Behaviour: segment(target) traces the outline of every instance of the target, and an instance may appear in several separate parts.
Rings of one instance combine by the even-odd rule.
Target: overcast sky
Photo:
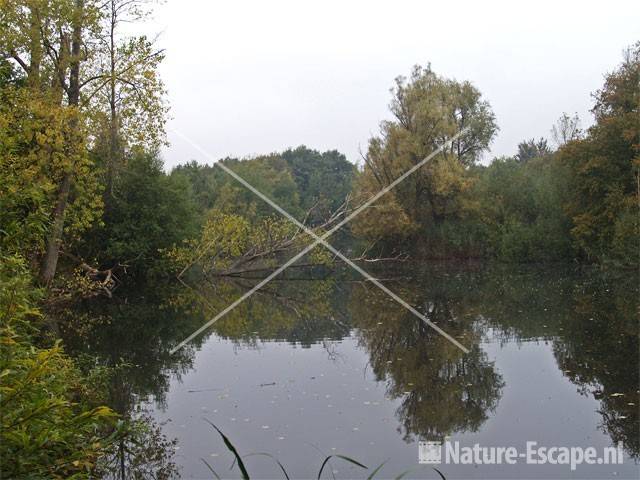
[[[590,124],[591,93],[602,85],[604,73],[613,70],[621,60],[623,49],[640,39],[640,1],[532,1],[522,2],[438,1],[269,1],[168,0],[156,10],[151,29],[161,34],[158,43],[167,50],[162,75],[167,86],[172,118],[168,124],[171,146],[163,153],[168,168],[192,159],[206,160],[170,130],[175,129],[190,137],[217,159],[226,156],[242,157],[282,150],[302,144],[320,150],[337,149],[356,162],[371,135],[377,134],[379,121],[388,118],[389,90],[396,76],[409,74],[412,65],[430,63],[435,72],[444,76],[472,82],[492,105],[500,130],[487,160],[496,155],[513,155],[519,140],[548,135],[553,122],[565,111],[579,114],[585,127]]]

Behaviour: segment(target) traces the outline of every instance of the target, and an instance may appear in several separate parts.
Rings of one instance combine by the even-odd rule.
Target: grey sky
[[[517,143],[526,138],[545,136],[562,112],[578,113],[585,127],[590,123],[591,93],[602,85],[604,73],[613,70],[620,61],[623,49],[640,39],[640,1],[590,2],[535,1],[522,2],[332,1],[245,1],[169,0],[157,9],[151,28],[162,33],[158,42],[168,53],[162,71],[172,109],[169,127],[182,131],[209,151],[213,157],[256,155],[303,144],[321,150],[338,149],[352,161],[358,161],[360,148],[364,150],[371,135],[377,133],[379,122],[388,117],[389,90],[396,76],[409,73],[412,65],[431,62],[433,70],[444,76],[472,81],[492,105],[501,130],[493,144],[490,156],[514,153]],[[168,168],[192,159],[202,160],[194,150],[169,131],[170,147],[163,153]]]

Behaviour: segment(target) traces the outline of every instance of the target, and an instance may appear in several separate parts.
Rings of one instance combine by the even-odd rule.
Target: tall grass
[[[285,468],[279,460],[271,454],[263,452],[253,453],[241,456],[233,444],[229,439],[217,426],[207,419],[203,419],[215,429],[222,439],[226,447],[234,455],[234,461],[231,468],[237,464],[242,476],[243,480],[250,480],[250,476],[243,459],[252,456],[265,456],[274,460],[282,472],[285,479],[291,480]],[[370,470],[367,466],[349,457],[339,454],[334,454],[326,457],[323,461],[318,472],[317,479],[320,480],[323,472],[330,460],[334,458],[345,461],[365,470]],[[373,480],[376,474],[382,469],[386,461],[380,464],[372,470],[366,480]],[[205,459],[201,458],[202,461],[217,480],[221,480],[221,478],[211,465]],[[416,467],[405,471],[394,478],[400,480],[410,473],[416,471]],[[442,480],[447,480],[441,471],[433,467]],[[332,476],[335,480],[335,474],[331,471]]]

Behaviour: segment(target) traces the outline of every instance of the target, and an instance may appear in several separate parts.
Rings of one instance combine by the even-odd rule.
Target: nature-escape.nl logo
[[[598,449],[594,447],[551,447],[539,446],[536,441],[527,441],[525,450],[521,451],[515,446],[504,447],[488,446],[481,446],[477,443],[472,446],[461,446],[459,442],[442,441],[420,441],[419,446],[419,452],[418,459],[420,464],[441,464],[480,465],[514,465],[521,461],[529,465],[540,465],[544,464],[561,465],[568,465],[572,471],[576,470],[577,466],[582,464],[593,465],[618,465],[623,463],[623,442],[618,442],[617,446],[604,447],[599,455]]]

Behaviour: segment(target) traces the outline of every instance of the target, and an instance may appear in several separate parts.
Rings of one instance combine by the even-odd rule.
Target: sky
[[[167,88],[172,117],[167,124],[170,145],[163,153],[167,169],[193,159],[205,162],[225,157],[246,157],[278,151],[303,144],[320,151],[337,149],[356,163],[371,136],[378,134],[380,121],[391,118],[388,108],[394,77],[409,74],[413,65],[430,63],[434,71],[443,76],[472,82],[492,105],[500,130],[483,162],[499,155],[513,155],[520,140],[550,136],[550,128],[562,113],[578,114],[584,127],[591,123],[592,93],[602,86],[604,76],[620,63],[624,49],[640,39],[640,1],[529,1],[525,2],[324,0],[320,1],[167,0],[157,7],[146,29],[159,34],[157,42],[167,53],[160,71]],[[183,140],[176,131],[200,146],[207,157]]]

